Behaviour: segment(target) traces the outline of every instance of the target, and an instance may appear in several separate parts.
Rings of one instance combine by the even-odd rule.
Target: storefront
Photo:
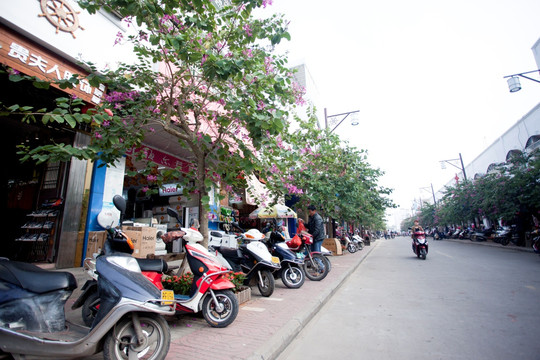
[[[46,263],[59,268],[78,266],[83,252],[86,217],[91,182],[92,166],[86,161],[72,160],[65,163],[50,163],[36,164],[32,162],[21,163],[18,146],[25,145],[32,147],[45,144],[60,143],[81,147],[87,146],[90,140],[89,129],[82,127],[74,128],[52,121],[45,125],[40,121],[22,122],[21,115],[5,114],[1,118],[1,147],[4,160],[0,193],[3,199],[1,207],[3,228],[5,233],[0,255],[25,261]],[[92,60],[94,55],[105,62],[115,59],[128,59],[122,49],[114,50],[112,40],[110,46],[94,40],[109,36],[114,39],[120,20],[103,14],[93,15],[84,12],[71,0],[46,1],[21,0],[17,2],[0,2],[0,66],[12,74],[35,76],[43,80],[68,79],[74,74],[87,75],[77,59]],[[87,81],[82,81],[76,88],[63,90],[58,88],[39,89],[26,81],[12,82],[4,72],[0,77],[0,102],[7,107],[17,104],[21,106],[32,106],[34,111],[45,108],[52,109],[56,107],[55,98],[76,96],[91,106],[99,103],[105,91],[103,87],[93,88]],[[101,69],[105,65],[94,61]]]

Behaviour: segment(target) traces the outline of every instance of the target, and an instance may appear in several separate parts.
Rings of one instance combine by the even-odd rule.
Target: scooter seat
[[[1,259],[0,262],[0,280],[10,283],[23,288],[31,292],[40,294],[62,289],[73,290],[77,287],[77,283],[73,274],[69,272],[61,272],[45,270],[32,264]]]
[[[138,264],[142,271],[155,272],[164,273],[168,271],[168,263],[161,259],[137,259]]]
[[[221,247],[220,246],[219,251],[223,256],[223,257],[231,259],[240,259],[243,257],[241,252],[239,249],[231,248]]]

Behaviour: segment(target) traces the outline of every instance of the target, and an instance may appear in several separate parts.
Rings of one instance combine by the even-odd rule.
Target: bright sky
[[[503,76],[537,69],[531,48],[540,37],[540,0],[457,0],[453,1],[423,0],[350,1],[274,0],[270,11],[283,13],[290,22],[291,41],[288,45],[290,65],[305,63],[318,90],[318,109],[327,108],[329,115],[359,110],[360,125],[353,127],[344,121],[335,132],[356,147],[368,150],[370,164],[386,172],[380,184],[394,189],[391,199],[402,208],[398,211],[409,215],[414,199],[431,197],[431,183],[436,192],[453,178],[458,170],[451,166],[441,170],[440,161],[458,158],[460,152],[466,165],[479,155],[482,151],[540,102],[540,84],[521,78],[522,90],[511,95]]]

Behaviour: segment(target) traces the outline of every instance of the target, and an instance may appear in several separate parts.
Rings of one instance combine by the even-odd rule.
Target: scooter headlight
[[[141,272],[140,266],[135,258],[127,256],[108,256],[110,257],[106,257],[106,262],[107,261],[112,264],[133,272]]]

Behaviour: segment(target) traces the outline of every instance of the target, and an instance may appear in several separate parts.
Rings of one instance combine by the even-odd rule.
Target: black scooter
[[[266,243],[269,250],[272,255],[280,259],[281,268],[273,273],[275,277],[280,277],[285,286],[289,288],[299,288],[305,283],[305,274],[303,268],[304,263],[303,259],[298,258],[295,253],[291,251],[285,242],[285,238],[279,233],[275,231],[272,231],[267,239]]]
[[[256,229],[252,229],[242,234],[242,242],[238,248],[228,248],[220,246],[214,246],[213,248],[220,253],[223,258],[227,261],[233,271],[243,272],[247,275],[244,284],[248,286],[256,282],[261,295],[267,297],[271,296],[275,288],[275,282],[273,272],[279,270],[281,266],[278,258],[272,256],[263,242],[266,236]]]
[[[105,244],[105,255],[96,258],[96,268],[99,273],[98,286],[101,304],[95,320],[90,328],[72,324],[65,319],[64,305],[72,292],[77,286],[75,278],[71,273],[44,270],[32,264],[12,261],[4,258],[0,259],[0,354],[5,353],[11,354],[14,358],[55,359],[66,359],[87,357],[102,351],[105,359],[137,358],[143,355],[148,359],[159,360],[165,359],[170,345],[170,328],[162,315],[174,315],[174,308],[166,302],[171,296],[171,292],[161,292],[141,274],[140,268],[135,258],[116,251],[133,243],[118,229],[108,229],[109,235]],[[113,203],[123,213],[125,209],[125,200],[120,196],[115,196]]]

